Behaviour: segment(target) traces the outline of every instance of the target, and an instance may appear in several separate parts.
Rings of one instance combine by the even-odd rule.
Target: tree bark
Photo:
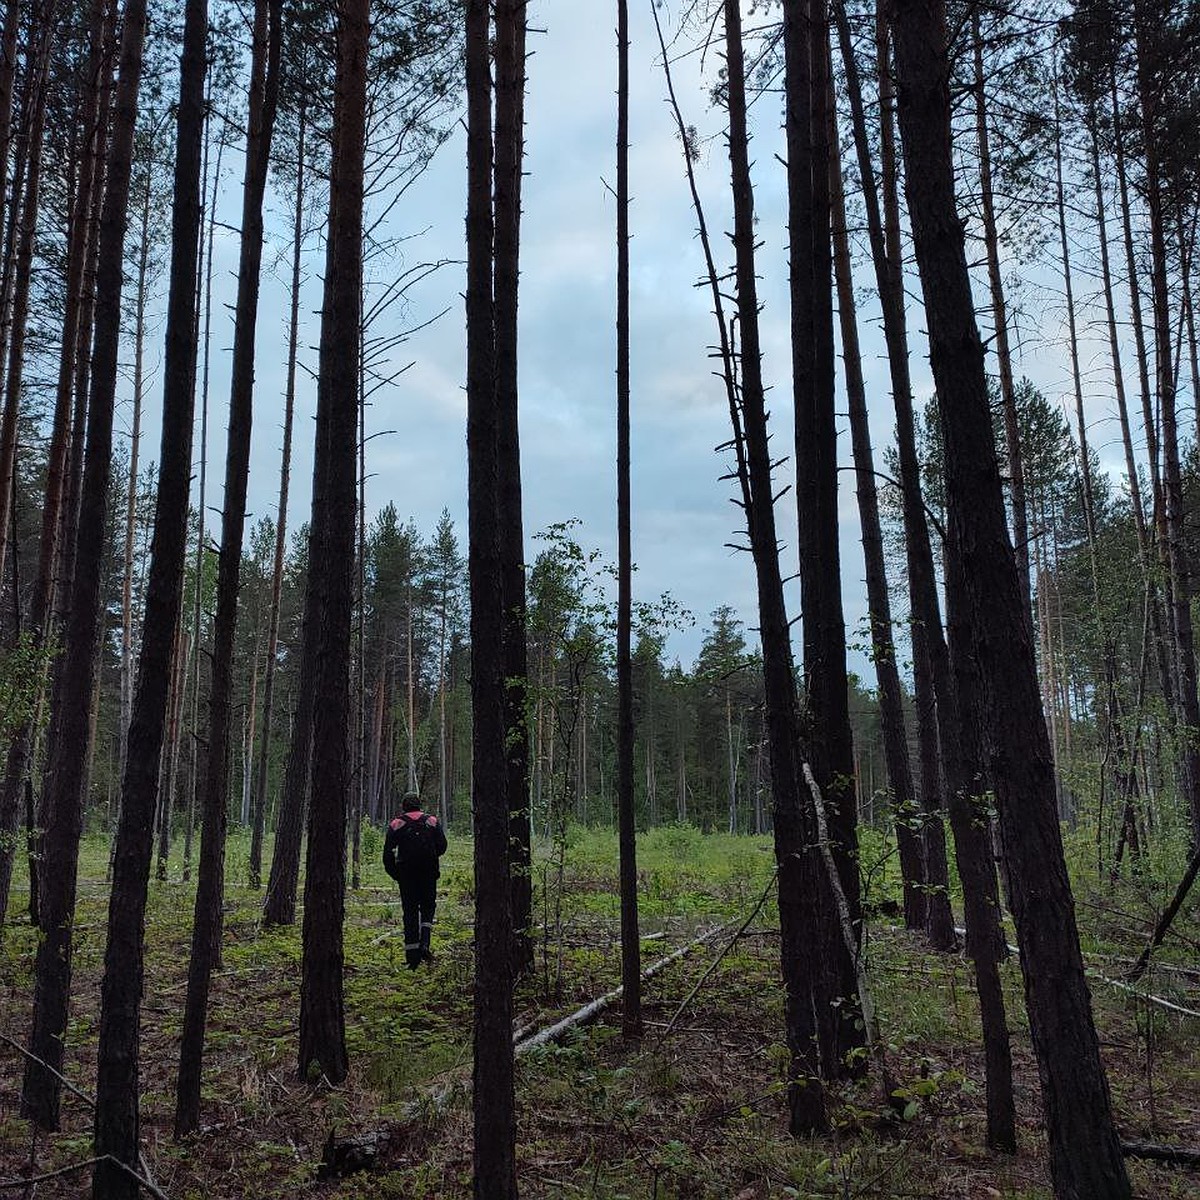
[[[1005,444],[1010,491],[1014,547],[1024,612],[1032,630],[1033,624],[1029,576],[1029,536],[1023,460],[1014,385],[1006,303],[999,253],[999,240],[995,210],[990,134],[987,110],[982,36],[979,8],[973,8],[971,14],[976,120],[979,160],[980,194],[990,296],[993,315],[997,367],[1004,418]]]
[[[343,933],[345,886],[346,809],[352,777],[349,749],[351,721],[350,685],[351,627],[354,598],[357,427],[359,407],[358,331],[361,327],[363,180],[366,128],[370,0],[347,0],[339,10],[334,120],[335,134],[318,384],[317,444],[314,467],[312,528],[319,529],[320,556],[311,540],[307,613],[316,663],[315,693],[322,701],[313,707],[311,787],[306,862],[298,1065],[302,1078],[317,1067],[332,1084],[340,1083],[348,1073],[343,996]]]
[[[983,700],[992,771],[1003,834],[1031,1028],[1041,1078],[1053,1184],[1057,1197],[1125,1200],[1131,1193],[1114,1127],[1084,972],[1055,806],[1053,767],[1040,707],[1031,635],[1023,617],[993,438],[981,340],[975,322],[962,226],[956,210],[950,136],[950,98],[945,10],[941,0],[897,0],[895,42],[907,196],[930,336],[930,355],[939,398],[945,457],[953,568],[958,574],[968,631],[984,683]]]
[[[23,194],[19,197],[14,187],[11,221],[15,244],[12,272],[11,312],[3,314],[8,318],[7,369],[4,379],[4,405],[0,428],[0,579],[4,574],[5,558],[11,533],[18,423],[22,392],[26,336],[38,211],[50,57],[55,30],[56,0],[43,0],[33,17],[24,83],[26,110],[23,122],[25,141],[25,166]],[[18,182],[22,172],[16,171]]]
[[[903,697],[895,649],[872,448],[858,334],[849,241],[840,160],[835,158],[830,164],[834,261],[843,357],[862,536],[873,660],[879,688],[880,719],[892,801],[903,885],[903,903],[906,927],[916,930],[925,928],[926,913],[923,850],[913,828],[920,820],[911,768],[903,710]],[[835,124],[831,145],[839,146]],[[837,119],[831,104],[831,118]]]
[[[62,553],[61,529],[65,504],[67,465],[71,439],[72,398],[77,358],[85,354],[82,317],[85,304],[85,271],[89,243],[94,234],[93,213],[103,167],[108,105],[101,106],[102,73],[107,71],[105,48],[108,36],[106,0],[92,0],[89,16],[89,56],[79,118],[85,136],[71,213],[65,281],[66,294],[42,516],[38,568],[30,604],[29,625],[37,646],[45,646],[53,613],[56,573]],[[32,784],[28,777],[38,721],[30,721],[18,732],[9,749],[0,801],[0,937],[4,928],[16,850],[15,841],[23,791]],[[0,64],[0,162],[5,161],[9,102],[3,95],[6,66]],[[44,702],[47,673],[44,669],[35,708],[40,712]],[[36,871],[31,878],[31,896],[36,887]],[[6,65],[10,51],[7,40],[4,51]]]
[[[617,206],[617,489],[618,559],[617,652],[618,715],[617,720],[617,799],[619,842],[622,984],[622,1032],[627,1041],[642,1037],[640,947],[638,916],[635,813],[634,808],[634,724],[631,651],[632,631],[632,577],[630,467],[630,352],[628,123],[629,85],[629,41],[627,0],[617,0],[618,81],[616,202]]]
[[[921,788],[921,835],[926,893],[926,928],[932,944],[939,949],[952,949],[956,942],[949,902],[944,833],[940,816],[943,782],[939,757],[943,742],[943,723],[953,721],[949,662],[945,644],[916,444],[907,332],[893,114],[894,104],[888,50],[890,41],[886,16],[880,9],[877,26],[877,69],[880,85],[881,122],[882,214],[874,183],[861,87],[844,9],[839,3],[835,12],[851,110],[860,177],[867,182],[863,189],[877,288],[884,317],[884,333],[893,392],[911,617],[911,632]]]
[[[178,1137],[195,1130],[199,1124],[201,1068],[210,976],[220,957],[229,766],[233,656],[246,503],[252,416],[254,352],[263,238],[262,209],[278,93],[282,0],[256,0],[242,214],[242,230],[235,319],[223,510],[203,798],[203,821],[196,901],[176,1096],[175,1130]]]
[[[500,0],[496,7],[495,153],[494,208],[494,300],[499,500],[501,507],[500,544],[504,618],[503,637],[507,771],[510,836],[514,972],[519,975],[533,966],[531,828],[529,805],[529,740],[525,709],[527,688],[526,606],[518,409],[518,295],[526,40],[526,0]]]
[[[498,458],[499,408],[494,280],[496,232],[492,207],[492,154],[488,3],[484,0],[466,0],[467,167],[467,404],[469,560],[471,623],[471,681],[473,728],[472,779],[476,903],[474,1009],[474,1195],[477,1200],[512,1200],[516,1197],[514,1072],[511,1040],[513,915],[511,910],[509,773],[505,745],[505,683],[502,532],[498,518],[501,481]]]
[[[140,1010],[144,970],[144,924],[163,742],[181,615],[188,527],[195,389],[197,255],[200,237],[201,165],[206,64],[207,10],[206,0],[191,0],[186,6],[177,128],[171,261],[164,373],[163,415],[155,519],[136,692],[128,734],[110,899],[101,1002],[94,1146],[98,1162],[93,1175],[94,1200],[137,1200],[140,1186],[130,1171],[138,1168],[140,1132],[139,1096]]]
[[[1176,383],[1171,338],[1164,200],[1159,172],[1152,71],[1147,44],[1151,26],[1157,19],[1143,0],[1136,0],[1134,7],[1138,86],[1146,164],[1145,184],[1151,248],[1151,280],[1156,372],[1155,388],[1162,429],[1162,508],[1165,528],[1172,630],[1176,653],[1179,755],[1177,768],[1180,790],[1188,805],[1193,849],[1200,848],[1200,698],[1197,693],[1197,669],[1188,582],[1189,568],[1184,531],[1183,487],[1176,413]]]
[[[91,733],[89,715],[97,664],[102,564],[110,471],[113,413],[118,363],[124,237],[146,18],[145,0],[127,0],[123,10],[120,67],[99,237],[94,338],[91,359],[91,393],[88,407],[87,440],[64,651],[64,667],[54,701],[44,808],[42,937],[37,953],[30,1051],[37,1057],[27,1063],[22,1092],[23,1111],[45,1130],[58,1128],[60,1081],[70,993],[76,876],[86,783],[85,766]]]

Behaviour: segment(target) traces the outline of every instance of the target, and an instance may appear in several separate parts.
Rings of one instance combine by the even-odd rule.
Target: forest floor
[[[518,1058],[519,1168],[522,1197],[674,1198],[865,1197],[1049,1198],[1037,1085],[1016,965],[1005,965],[1021,1128],[1018,1156],[995,1155],[984,1148],[984,1088],[971,969],[960,955],[934,955],[904,930],[877,920],[868,938],[870,974],[892,1071],[909,1101],[902,1120],[870,1081],[839,1086],[833,1095],[834,1134],[800,1143],[787,1137],[776,912],[769,899],[669,1030],[677,1009],[769,887],[773,862],[768,839],[707,836],[679,827],[656,830],[639,840],[644,965],[709,930],[732,924],[646,985],[646,1037],[637,1049],[623,1045],[616,1011],[598,1024]],[[365,838],[363,887],[349,897],[346,930],[346,995],[351,1076],[337,1089],[299,1081],[295,1065],[300,955],[300,927],[263,931],[257,916],[261,895],[246,889],[245,843],[235,836],[230,851],[222,970],[215,976],[206,1048],[203,1131],[181,1143],[171,1137],[174,1089],[194,888],[178,881],[152,884],[141,1058],[143,1151],[157,1185],[171,1200],[285,1197],[467,1198],[470,1190],[471,907],[470,842],[454,838],[442,878],[435,965],[412,974],[405,968],[398,896],[378,865],[378,836]],[[1119,1126],[1124,1139],[1200,1147],[1200,1022],[1113,987],[1141,944],[1163,890],[1146,883],[1100,888],[1093,869],[1077,873],[1076,888],[1095,1005]],[[565,848],[561,881],[551,856],[537,867],[541,930],[536,971],[518,989],[517,1024],[544,1026],[619,982],[615,838],[580,830]],[[93,1091],[100,977],[106,915],[105,842],[88,838],[81,870],[73,1003],[65,1072],[84,1093]],[[0,1040],[0,1184],[89,1159],[91,1114],[86,1102],[66,1094],[61,1132],[36,1136],[17,1112],[22,1060],[14,1046]],[[1194,901],[1139,990],[1200,1010],[1200,911]],[[35,934],[18,922],[0,949],[0,1033],[21,1043],[28,1027]],[[390,1135],[375,1169],[338,1180],[316,1178],[330,1131]],[[1133,1161],[1136,1195],[1163,1200],[1200,1195],[1200,1174]],[[876,838],[863,847],[871,900],[895,893],[894,864]],[[79,1172],[2,1194],[55,1198],[87,1195],[87,1177]],[[23,912],[23,880],[10,911]]]

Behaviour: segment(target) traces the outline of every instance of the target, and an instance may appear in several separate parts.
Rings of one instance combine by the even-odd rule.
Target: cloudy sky
[[[553,522],[579,518],[579,541],[615,558],[614,202],[615,18],[608,3],[530,4],[530,45],[521,291],[521,435],[527,536]],[[711,610],[728,602],[753,629],[755,602],[750,558],[726,548],[738,538],[739,515],[717,446],[730,436],[724,394],[707,355],[715,331],[706,293],[695,286],[702,262],[647,0],[631,11],[631,125],[633,388],[633,532],[637,596],[650,599],[667,590],[697,617],[696,627],[675,636],[668,652],[691,664]],[[466,508],[463,282],[464,143],[460,128],[392,215],[395,234],[421,234],[378,273],[385,278],[421,261],[458,260],[415,290],[407,322],[417,325],[445,308],[446,316],[412,337],[395,359],[412,367],[376,397],[369,413],[368,506],[373,511],[390,501],[426,533],[448,507],[465,542]],[[772,421],[778,450],[789,454],[781,484],[791,472],[783,170],[777,97],[763,96],[753,108],[766,376],[774,384]],[[275,511],[288,296],[278,279],[265,283],[260,329],[250,504],[255,516]],[[720,60],[714,52],[682,56],[673,68],[686,119],[706,135],[700,181],[712,230],[728,229],[728,180],[718,115],[706,97]],[[232,297],[237,238],[230,230],[218,237],[209,479],[219,484],[232,321],[222,302]],[[866,614],[853,477],[842,472],[843,591],[849,639]],[[890,392],[874,308],[864,291],[864,362],[877,452],[891,438]],[[314,386],[306,379],[299,399],[291,522],[308,517]],[[1057,399],[1066,381],[1057,357],[1036,354],[1036,336],[1022,365]],[[315,366],[318,258],[312,241],[303,341]],[[787,574],[795,570],[795,506],[791,494],[780,502]],[[919,401],[931,390],[923,352],[913,362]],[[241,179],[230,176],[223,201],[234,224]],[[840,417],[842,463],[850,462],[845,416]],[[857,652],[850,663],[873,683],[869,666]],[[788,604],[798,612],[798,586],[792,584]]]

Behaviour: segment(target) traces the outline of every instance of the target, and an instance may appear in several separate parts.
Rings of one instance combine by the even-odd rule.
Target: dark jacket
[[[398,881],[407,873],[431,873],[436,878],[440,872],[439,860],[448,847],[445,831],[437,817],[418,810],[410,810],[397,816],[389,823],[383,850],[383,864],[389,876]]]

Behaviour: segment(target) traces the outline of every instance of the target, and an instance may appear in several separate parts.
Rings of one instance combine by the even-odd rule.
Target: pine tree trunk
[[[913,827],[919,820],[903,712],[903,697],[892,631],[892,621],[865,390],[859,344],[850,252],[840,161],[835,158],[830,165],[834,259],[843,356],[856,477],[872,645],[872,659],[879,688],[880,721],[893,807],[903,886],[905,925],[910,929],[925,929],[924,855]],[[835,126],[832,146],[840,145]]]
[[[99,236],[95,320],[86,446],[64,650],[64,665],[55,697],[49,743],[44,814],[41,923],[43,931],[36,958],[30,1061],[26,1067],[22,1095],[22,1110],[44,1130],[58,1127],[62,1069],[71,981],[73,925],[79,843],[86,786],[85,766],[90,742],[90,711],[97,665],[104,531],[110,478],[112,430],[119,348],[124,239],[146,17],[144,0],[127,0],[123,11],[119,77]]]
[[[134,361],[129,473],[126,500],[121,599],[122,638],[120,679],[119,778],[123,779],[127,750],[127,739],[133,704],[133,623],[132,605],[138,473],[144,376],[144,353],[149,255],[149,224],[151,199],[150,172],[147,168],[143,200],[137,275],[137,292],[135,304]]]
[[[334,119],[335,129],[317,403],[317,442],[314,465],[312,528],[318,531],[310,544],[310,570],[306,609],[316,664],[315,693],[322,701],[313,708],[311,780],[304,900],[298,1067],[302,1079],[317,1068],[334,1085],[348,1074],[343,997],[343,931],[345,892],[346,807],[351,785],[350,740],[351,625],[354,599],[355,517],[357,506],[356,458],[359,405],[358,335],[361,328],[363,186],[370,0],[347,0],[339,11]]]
[[[144,967],[144,926],[161,758],[181,616],[188,526],[195,388],[197,254],[200,234],[201,172],[207,7],[204,0],[191,0],[186,7],[177,128],[171,268],[166,337],[163,420],[154,532],[136,694],[128,734],[110,899],[100,1019],[96,1117],[94,1141],[97,1163],[92,1180],[95,1200],[137,1200],[141,1186],[127,1168],[137,1171],[139,1155],[139,1029]]]
[[[5,559],[12,526],[18,419],[22,395],[26,335],[38,213],[50,56],[55,30],[56,0],[44,0],[33,18],[24,84],[26,108],[23,123],[25,139],[25,170],[23,194],[19,197],[14,186],[11,222],[15,245],[12,272],[11,312],[4,315],[8,318],[7,369],[4,378],[4,403],[0,429],[0,579],[4,576]]]
[[[177,1137],[193,1131],[199,1126],[201,1066],[211,972],[220,960],[229,767],[232,676],[250,449],[255,339],[263,238],[262,209],[278,93],[282,0],[256,0],[241,231],[241,246],[235,316],[222,528],[212,655],[212,669],[202,810],[203,820],[196,901],[176,1096],[175,1128]]]
[[[268,781],[277,670],[278,644],[287,523],[296,388],[302,255],[304,238],[305,148],[308,109],[305,94],[302,90],[298,114],[296,193],[293,214],[293,246],[285,407],[273,567],[271,603],[263,709],[264,713],[255,794],[255,806],[250,863],[252,888],[261,885],[262,845],[265,833]],[[293,920],[305,796],[303,786],[294,794],[285,787],[280,799],[278,823],[271,868],[272,886],[268,885],[268,907],[272,893],[279,894],[280,885],[276,879],[276,861],[286,878],[290,863],[290,902],[269,917],[264,910],[265,923],[291,924]],[[288,913],[286,920],[273,919]]]
[[[822,1050],[836,1040],[828,971],[811,971],[820,937],[818,922],[829,917],[822,904],[827,891],[819,886],[814,852],[815,832],[811,811],[802,801],[800,780],[799,723],[795,675],[778,555],[764,391],[762,381],[754,255],[753,198],[750,180],[741,22],[737,0],[728,0],[724,7],[728,92],[730,169],[734,209],[734,244],[737,263],[737,309],[742,328],[740,403],[733,352],[720,282],[697,190],[687,133],[666,66],[668,89],[684,150],[685,167],[704,252],[718,330],[741,497],[756,573],[768,732],[771,752],[781,933],[781,967],[785,988],[785,1031],[790,1052],[789,1099],[791,1131],[798,1136],[827,1128],[822,1074],[834,1066],[822,1060]],[[686,813],[686,773],[680,724],[680,809]],[[656,27],[665,65],[669,59],[656,15]]]
[[[514,1200],[517,1194],[515,1163],[515,1104],[511,1030],[512,1008],[512,890],[509,862],[510,820],[506,734],[502,530],[500,526],[499,404],[495,306],[493,293],[494,245],[488,4],[483,0],[466,0],[467,167],[467,353],[469,561],[471,624],[471,684],[473,721],[472,792],[476,889],[473,1106],[474,1120],[474,1195],[477,1200]]]
[[[1166,237],[1166,214],[1157,164],[1158,149],[1152,118],[1152,69],[1145,46],[1151,23],[1157,19],[1147,8],[1144,0],[1137,0],[1134,7],[1137,36],[1138,89],[1142,113],[1146,161],[1145,187],[1149,221],[1157,403],[1162,425],[1162,502],[1169,572],[1171,623],[1176,653],[1178,715],[1176,732],[1181,742],[1178,760],[1179,789],[1189,808],[1192,848],[1200,847],[1200,700],[1197,693],[1197,668],[1188,584],[1189,568],[1184,531],[1183,487],[1176,414],[1176,381],[1171,344]]]
[[[203,350],[202,378],[199,390],[201,409],[201,432],[199,457],[197,514],[198,528],[195,567],[195,590],[193,600],[193,638],[196,649],[193,684],[192,724],[192,751],[188,801],[185,823],[182,878],[185,883],[190,880],[197,799],[204,784],[202,769],[202,743],[200,729],[201,691],[201,666],[206,656],[202,651],[202,629],[206,542],[206,501],[211,323],[213,256],[217,196],[221,179],[221,163],[225,143],[223,129],[218,136],[212,193],[208,203],[207,251],[205,257]],[[209,140],[212,129],[206,128],[203,171],[206,179]]]
[[[496,8],[495,169],[494,191],[495,253],[494,278],[495,344],[498,414],[497,441],[499,501],[503,514],[499,533],[504,614],[505,707],[510,835],[514,973],[519,975],[533,966],[531,828],[529,805],[529,742],[526,715],[527,674],[526,609],[518,406],[518,292],[526,43],[526,0],[500,0]]]
[[[794,33],[787,59],[787,122],[793,389],[796,415],[796,458],[806,717],[811,729],[823,731],[810,748],[814,773],[827,804],[839,875],[856,929],[860,916],[852,737],[849,723],[837,510],[837,438],[834,404],[834,359],[830,225],[829,62],[827,0],[804,0],[785,6],[785,47],[789,29]],[[856,980],[838,930],[829,951],[840,958],[844,995],[853,995]],[[843,1052],[861,1044],[861,1034],[844,1040]]]
[[[888,23],[881,8],[877,26],[877,68],[880,85],[881,122],[882,214],[873,186],[863,189],[876,279],[881,304],[894,403],[911,615],[911,633],[921,775],[922,845],[926,886],[926,928],[932,944],[939,949],[953,948],[955,938],[948,896],[948,872],[940,813],[943,782],[939,762],[944,720],[952,720],[951,684],[916,447],[911,378],[909,365],[893,114],[894,102],[888,54]],[[858,75],[844,11],[839,4],[836,11],[843,62],[846,70],[860,174],[864,180],[874,180]]]
[[[1014,545],[1024,611],[1032,629],[1032,610],[1029,579],[1029,536],[1023,460],[1015,395],[1006,303],[1001,269],[994,192],[980,16],[978,8],[973,8],[971,14],[976,120],[979,160],[980,195],[990,294],[993,317],[997,366],[1003,411]]]
[[[1112,1115],[1085,978],[1054,800],[1053,769],[1038,697],[1036,662],[1023,613],[993,439],[982,348],[975,320],[961,224],[956,211],[950,137],[950,101],[945,10],[939,0],[897,0],[895,42],[907,196],[930,336],[931,361],[938,392],[945,451],[951,566],[958,575],[968,632],[984,683],[982,696],[997,803],[1000,813],[1032,1035],[1039,1065],[1054,1187],[1058,1197],[1124,1200],[1131,1195]]]
[[[99,130],[107,125],[107,104],[101,111],[102,74],[107,33],[105,0],[93,0],[89,15],[89,54],[87,79],[81,100],[80,123],[85,135],[68,236],[64,315],[42,517],[38,567],[30,608],[30,629],[37,645],[45,645],[53,610],[56,573],[62,553],[61,530],[71,432],[72,394],[77,358],[87,351],[81,348],[86,263],[99,175],[103,171],[104,140]],[[0,937],[4,928],[16,850],[15,839],[23,793],[27,786],[37,720],[28,722],[13,740],[9,750],[0,800]],[[0,66],[0,162],[5,161],[11,96],[5,99],[5,79],[11,92],[9,31],[6,23],[3,62]],[[35,707],[39,714],[44,703],[46,675],[44,671]],[[7,20],[12,20],[16,5],[11,5]],[[36,885],[36,873],[31,878],[31,894]]]
[[[616,200],[617,204],[617,473],[618,573],[617,646],[617,804],[618,814],[621,918],[622,1032],[627,1040],[642,1037],[640,946],[638,919],[635,812],[634,807],[634,723],[631,650],[632,632],[632,569],[630,473],[630,354],[628,120],[629,88],[629,41],[627,0],[617,0],[618,87]]]

